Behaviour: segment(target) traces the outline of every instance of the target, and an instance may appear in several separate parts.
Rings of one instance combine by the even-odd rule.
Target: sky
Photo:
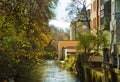
[[[55,10],[56,17],[54,19],[50,20],[49,25],[52,25],[58,28],[60,28],[64,30],[66,30],[68,28],[69,30],[70,25],[70,21],[66,21],[65,19],[67,15],[67,11],[65,10],[68,5],[71,1],[72,0],[59,0],[57,6]],[[87,0],[87,4],[90,3],[91,0]]]

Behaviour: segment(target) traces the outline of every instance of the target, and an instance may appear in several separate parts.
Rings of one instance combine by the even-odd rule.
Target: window
[[[101,5],[104,4],[104,0],[101,0],[100,3]]]
[[[100,16],[101,18],[104,17],[104,10],[100,11]]]
[[[120,0],[116,0],[116,12],[120,13]]]
[[[102,17],[100,21],[100,25],[103,25],[104,23],[104,17]]]

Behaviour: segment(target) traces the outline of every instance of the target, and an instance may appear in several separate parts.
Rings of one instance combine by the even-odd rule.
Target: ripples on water
[[[43,68],[44,66],[44,70],[42,76],[42,82],[80,82],[74,75],[67,71],[62,69],[53,61],[47,61],[45,62]]]

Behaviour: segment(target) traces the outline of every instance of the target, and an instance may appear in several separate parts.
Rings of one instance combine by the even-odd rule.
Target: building
[[[76,22],[72,21],[70,27],[70,40],[76,40]]]
[[[120,67],[120,0],[111,0],[111,18],[110,25],[111,39],[111,53],[113,52],[117,55],[117,59],[118,63],[117,61],[118,67],[119,69]]]
[[[97,34],[99,30],[100,26],[100,0],[91,0],[91,32],[95,34]]]
[[[68,46],[63,48],[63,53],[64,59],[66,59],[72,57],[76,57],[77,51],[77,46]]]
[[[105,30],[109,31],[110,30],[110,26],[111,14],[111,0],[100,0],[100,30]]]
[[[92,30],[91,28],[92,32],[93,33],[94,33],[98,34],[101,30],[104,31],[109,31],[110,30],[110,26],[111,14],[111,0],[92,0],[91,3],[92,1],[91,10],[91,26]]]
[[[78,44],[78,42],[77,41],[73,41],[69,40],[71,41],[59,41],[58,44],[58,60],[64,60],[64,56],[65,58],[64,53],[64,49],[68,47],[69,46],[77,46]]]
[[[90,9],[86,9],[83,7],[81,11],[80,11],[76,14],[76,18],[75,19],[77,20],[72,21],[70,27],[70,40],[77,40],[78,35],[77,37],[78,33],[79,32],[85,34],[90,32]]]
[[[83,7],[83,9],[81,10],[82,11],[77,14],[77,18],[78,20],[76,24],[77,28],[77,31],[81,33],[85,34],[90,32],[90,9],[87,9]]]

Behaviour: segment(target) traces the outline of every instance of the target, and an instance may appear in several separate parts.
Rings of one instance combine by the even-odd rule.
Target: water
[[[42,80],[40,81],[45,82],[80,82],[80,80],[79,80],[74,76],[76,75],[74,75],[70,72],[62,69],[54,62],[56,61],[46,61],[43,67],[44,69],[42,76]]]

